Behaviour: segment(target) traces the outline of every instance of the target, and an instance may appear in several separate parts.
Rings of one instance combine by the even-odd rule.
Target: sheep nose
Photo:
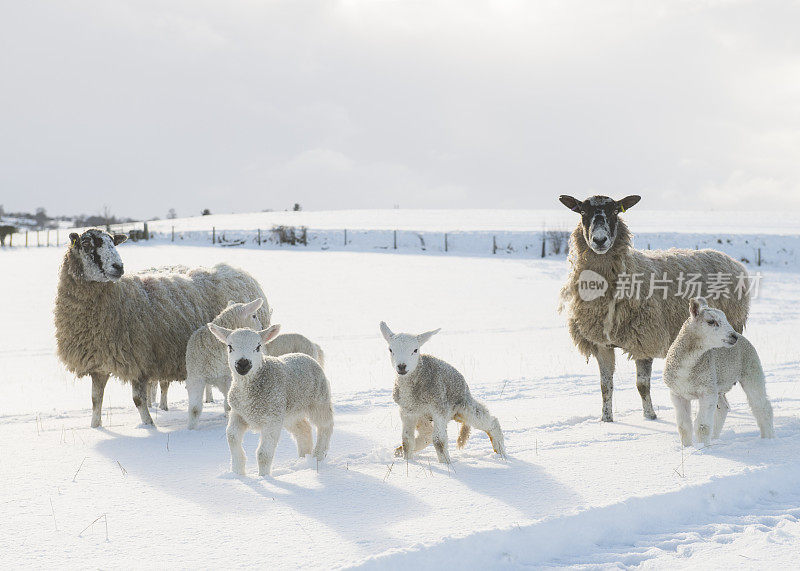
[[[407,366],[404,364],[398,364],[397,367],[398,373],[403,374],[405,374]]]
[[[113,263],[111,267],[118,271],[121,276],[124,273],[123,264],[119,263]]]
[[[251,369],[252,365],[250,361],[243,358],[238,360],[235,364],[235,369],[239,374],[244,375]]]
[[[594,236],[593,241],[597,246],[602,246],[607,242],[607,238],[603,237],[595,237]]]

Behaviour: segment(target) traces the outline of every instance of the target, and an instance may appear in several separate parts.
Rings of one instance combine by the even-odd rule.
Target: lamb
[[[248,328],[228,329],[210,322],[207,327],[228,349],[228,363],[232,379],[228,399],[231,409],[226,433],[231,453],[231,466],[233,473],[245,475],[246,458],[242,445],[243,436],[248,427],[261,432],[257,455],[260,476],[269,476],[275,451],[282,427],[286,427],[296,440],[299,457],[311,454],[319,461],[325,460],[333,428],[333,413],[329,383],[320,364],[308,355],[296,353],[275,357],[264,355],[260,348],[267,344],[279,333],[279,324],[259,331]],[[313,442],[311,424],[317,428],[317,442],[312,451]]]
[[[450,464],[450,458],[447,446],[447,423],[452,419],[462,424],[457,442],[458,448],[463,448],[467,441],[472,426],[487,432],[495,452],[503,458],[507,458],[502,430],[498,421],[483,404],[473,398],[463,376],[451,365],[431,355],[418,353],[420,346],[429,340],[439,329],[417,335],[402,333],[394,334],[385,322],[380,322],[380,329],[389,346],[392,365],[397,373],[393,390],[393,400],[399,405],[402,425],[402,445],[395,450],[395,454],[410,460],[414,452],[421,450],[433,443],[439,462]]]
[[[110,374],[132,385],[133,401],[145,426],[154,424],[148,409],[148,383],[155,381],[169,382],[186,379],[185,355],[188,338],[200,326],[212,320],[225,306],[229,299],[266,298],[260,286],[250,274],[225,264],[219,264],[211,268],[163,268],[132,275],[124,275],[123,264],[116,247],[127,239],[123,234],[112,235],[99,229],[89,229],[81,235],[73,233],[61,267],[54,312],[58,355],[68,370],[80,377],[90,375],[92,379],[92,428],[101,426],[102,401],[105,387]],[[257,312],[261,323],[269,324],[269,308],[266,302]]]
[[[581,221],[570,236],[570,272],[561,292],[560,311],[566,310],[569,331],[574,344],[584,357],[594,356],[599,366],[603,406],[602,421],[613,422],[612,400],[615,359],[614,348],[620,348],[635,361],[637,373],[636,385],[641,397],[645,419],[656,419],[650,395],[650,381],[653,359],[665,357],[685,319],[685,299],[702,295],[712,298],[711,303],[726,313],[734,329],[739,333],[743,331],[749,310],[750,298],[749,277],[743,265],[724,253],[708,249],[695,251],[678,249],[638,251],[632,246],[632,234],[619,215],[639,202],[640,196],[629,196],[618,201],[605,196],[593,196],[583,201],[563,195],[558,199],[570,209],[581,214]]]
[[[762,438],[774,438],[773,411],[766,393],[765,378],[757,352],[751,343],[743,336],[735,331],[721,310],[710,308],[705,298],[699,297],[690,301],[690,316],[684,323],[667,353],[664,372],[664,383],[670,388],[672,401],[675,407],[678,430],[683,446],[692,445],[691,399],[699,399],[699,406],[694,426],[697,440],[708,446],[713,433],[714,440],[719,437],[729,409],[726,394],[738,380],[741,385],[758,425]]]

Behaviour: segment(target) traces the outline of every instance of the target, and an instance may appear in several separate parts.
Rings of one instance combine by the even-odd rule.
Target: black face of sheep
[[[612,248],[617,236],[618,214],[627,210],[639,202],[641,197],[637,195],[628,196],[618,201],[606,196],[596,195],[581,202],[570,195],[560,195],[559,201],[573,211],[581,214],[581,223],[582,233],[587,245],[597,254],[604,254]]]
[[[124,272],[123,264],[116,247],[128,238],[122,234],[112,235],[100,229],[89,229],[80,235],[76,233],[70,233],[70,247],[77,255],[83,267],[82,278],[88,281],[105,282],[116,282],[121,278]]]

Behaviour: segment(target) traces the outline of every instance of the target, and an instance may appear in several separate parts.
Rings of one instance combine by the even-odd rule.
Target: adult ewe
[[[613,422],[612,399],[615,362],[614,348],[620,348],[636,361],[637,377],[636,385],[642,399],[644,416],[649,419],[656,419],[650,396],[650,380],[653,358],[664,358],[685,320],[687,298],[705,296],[711,304],[724,312],[735,330],[742,334],[748,313],[750,302],[747,271],[744,266],[726,254],[713,250],[635,250],[627,224],[617,216],[639,202],[640,196],[629,196],[618,201],[605,196],[593,196],[583,201],[563,195],[558,198],[564,205],[581,215],[581,221],[570,237],[570,272],[561,292],[560,310],[566,310],[570,335],[581,354],[588,358],[594,355],[599,365],[603,404],[602,421]]]
[[[123,276],[123,264],[116,247],[127,239],[123,234],[111,235],[99,229],[89,229],[80,236],[74,232],[61,267],[54,312],[58,355],[68,370],[80,377],[92,376],[92,428],[101,426],[102,399],[109,374],[132,384],[133,401],[145,426],[154,424],[148,409],[148,383],[155,381],[173,381],[186,379],[185,354],[188,339],[197,328],[212,320],[225,307],[229,299],[267,299],[254,277],[243,271],[222,263],[210,268],[160,268],[128,276]],[[270,316],[267,302],[258,311],[260,322],[269,326]]]

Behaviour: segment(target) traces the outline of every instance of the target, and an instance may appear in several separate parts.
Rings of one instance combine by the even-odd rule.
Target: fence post
[[[37,247],[39,247],[41,246],[40,239],[40,231],[38,230],[36,231],[37,235]]]
[[[497,248],[496,240],[496,236],[493,236],[493,246],[492,253],[495,254],[496,254]]]
[[[348,230],[344,229],[344,246],[348,245],[347,244],[347,231]]]
[[[395,229],[393,232],[393,249],[396,250],[397,250],[397,232]]]
[[[57,248],[59,246],[60,238],[60,233],[59,229],[56,229],[56,242],[55,244]]]
[[[143,231],[145,241],[150,239],[150,236],[147,222],[144,222],[143,225]]]
[[[762,259],[761,256],[761,248],[758,248],[757,255],[757,264],[760,268]]]
[[[171,241],[174,242],[175,237],[175,233],[174,224],[171,228]]]
[[[542,234],[542,241],[541,258],[545,258],[546,256],[546,234],[544,231]]]
[[[444,233],[444,248],[445,252],[448,252],[448,237],[447,233]]]
[[[215,227],[212,227],[212,244],[214,244],[216,243],[215,238]]]
[[[28,245],[28,232],[26,229],[25,234],[25,246],[27,249]]]
[[[260,247],[261,244],[261,232],[260,227],[257,231],[257,242]]]

